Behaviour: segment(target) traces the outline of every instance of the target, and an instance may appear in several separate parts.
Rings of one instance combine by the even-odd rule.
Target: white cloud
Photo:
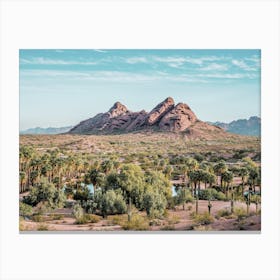
[[[199,69],[199,70],[206,71],[226,71],[228,70],[228,66],[226,64],[222,64],[212,63],[208,65]]]
[[[250,66],[242,60],[238,60],[234,59],[233,61],[232,59],[232,64],[246,71],[257,71],[257,68],[255,67]]]
[[[214,74],[198,74],[197,76],[199,77],[210,78],[233,79],[241,79],[246,78],[253,79],[258,77],[259,76],[255,74],[243,73],[245,74],[239,73],[229,74],[219,73],[221,74],[218,73]]]
[[[131,58],[127,58],[126,57],[125,62],[129,64],[144,63],[148,63],[148,61],[146,57],[129,57]]]
[[[20,64],[24,64],[41,65],[95,65],[99,63],[96,61],[79,61],[63,60],[51,59],[40,57],[35,57],[37,58],[27,59],[20,59]]]

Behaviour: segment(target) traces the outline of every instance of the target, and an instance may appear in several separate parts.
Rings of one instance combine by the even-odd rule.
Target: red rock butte
[[[127,109],[127,107],[119,102],[117,102],[112,106],[108,112],[98,114],[91,118],[81,122],[69,131],[70,134],[115,134],[146,131],[163,132],[173,132],[175,133],[184,132],[188,135],[198,135],[200,130],[219,133],[226,133],[224,130],[216,126],[208,124],[199,120],[195,114],[187,104],[183,103],[178,103],[176,106],[172,97],[168,97],[151,110],[149,113],[144,110],[137,112],[133,112]]]

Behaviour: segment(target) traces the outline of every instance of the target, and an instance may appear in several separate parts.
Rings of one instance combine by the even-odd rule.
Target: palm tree
[[[222,173],[221,178],[226,184],[226,195],[228,199],[228,197],[229,187],[233,180],[233,173],[229,171],[224,171],[226,172]]]
[[[194,185],[194,192],[193,197],[195,194],[196,202],[196,214],[198,214],[198,203],[199,197],[198,192],[197,185],[201,183],[200,182],[202,179],[201,172],[198,171],[200,170],[194,170],[189,173],[190,182],[191,181]]]
[[[19,176],[20,174],[20,193],[24,192],[25,191],[25,187],[23,186],[25,186],[26,178],[26,173],[24,171],[20,171]]]
[[[254,189],[254,192],[256,192],[256,188],[255,190],[257,180],[259,176],[258,170],[255,166],[255,168],[250,168],[249,171],[249,177],[248,181],[250,185],[250,187]]]
[[[220,177],[220,187],[222,188],[223,179],[222,174],[227,171],[227,167],[224,161],[222,161],[218,162],[217,164],[215,164],[213,168],[216,175],[217,175],[217,179],[219,175]]]
[[[245,183],[247,180],[247,176],[248,178],[249,173],[248,169],[245,167],[241,167],[239,171],[239,176],[241,176],[242,184],[242,196],[244,192]]]

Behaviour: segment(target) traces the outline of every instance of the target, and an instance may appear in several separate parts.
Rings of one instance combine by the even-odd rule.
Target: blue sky
[[[75,125],[82,120],[92,117],[98,113],[107,111],[117,101],[121,102],[133,111],[139,111],[143,109],[149,111],[168,96],[173,97],[176,103],[181,102],[187,103],[200,119],[206,121],[230,121],[241,118],[247,118],[254,115],[260,116],[260,50],[109,50],[19,50],[20,78],[20,130],[38,126],[42,127]]]

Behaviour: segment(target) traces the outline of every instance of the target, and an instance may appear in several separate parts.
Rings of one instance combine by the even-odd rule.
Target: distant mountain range
[[[30,128],[26,130],[20,131],[20,134],[58,134],[67,132],[74,126],[69,126],[65,127],[52,127],[44,128],[38,127],[34,128]]]
[[[261,118],[260,118],[256,116],[253,116],[248,119],[241,119],[233,121],[229,123],[217,122],[207,122],[210,124],[218,126],[222,128],[226,131],[236,134],[254,136],[260,136],[261,132]]]

